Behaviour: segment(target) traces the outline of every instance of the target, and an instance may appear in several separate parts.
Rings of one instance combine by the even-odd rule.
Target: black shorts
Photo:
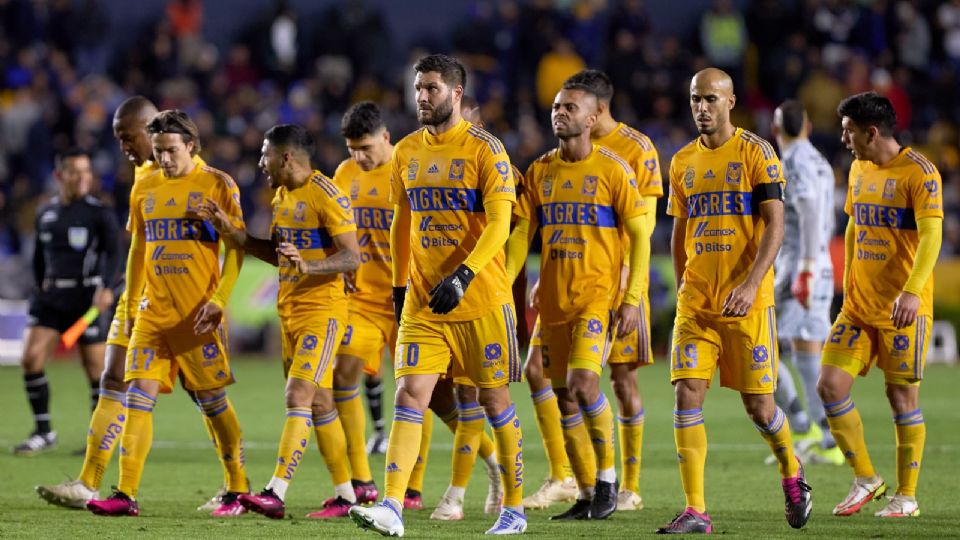
[[[53,329],[62,334],[74,324],[79,318],[83,316],[92,304],[95,288],[84,289],[54,289],[41,292],[37,294],[31,299],[27,327],[39,326]],[[110,320],[109,313],[102,313],[86,330],[76,342],[82,345],[100,343],[106,340]]]

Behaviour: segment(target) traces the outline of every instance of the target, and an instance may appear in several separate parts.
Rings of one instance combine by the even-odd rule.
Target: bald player
[[[785,497],[786,520],[794,529],[805,525],[813,505],[799,460],[794,456],[788,420],[772,399],[776,381],[777,348],[772,265],[783,239],[784,216],[782,167],[770,143],[730,123],[730,113],[737,101],[730,77],[721,70],[709,67],[693,76],[690,86],[690,108],[700,136],[676,153],[670,165],[667,213],[674,217],[671,246],[678,296],[671,360],[671,380],[675,387],[674,435],[687,507],[657,533],[710,533],[713,527],[704,502],[704,473],[707,445],[702,405],[715,371],[720,370],[720,384],[739,392],[747,413],[777,458]]]

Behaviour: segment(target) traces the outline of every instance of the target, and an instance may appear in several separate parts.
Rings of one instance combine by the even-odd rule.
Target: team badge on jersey
[[[508,182],[510,178],[511,174],[511,169],[509,163],[506,161],[498,161],[495,165],[496,170],[501,176],[501,180],[504,182]]]
[[[293,220],[297,222],[303,222],[305,218],[306,202],[302,201],[298,201],[295,207],[293,216]]]
[[[501,358],[502,354],[502,346],[498,343],[492,343],[485,346],[485,358],[489,360],[495,360]]]
[[[450,165],[448,179],[453,180],[461,181],[464,179],[465,163],[464,159],[452,159]]]
[[[696,173],[693,167],[688,166],[685,171],[684,176],[684,181],[686,189],[692,189],[693,187],[694,180]]]
[[[859,196],[861,192],[862,187],[863,179],[862,175],[858,175],[855,180],[853,187],[852,192],[854,196]]]
[[[350,196],[351,200],[355,201],[359,198],[360,184],[359,179],[355,178],[351,181]]]
[[[187,212],[195,212],[198,210],[199,206],[203,200],[203,194],[200,192],[190,192],[188,195],[187,206],[186,208]]]
[[[753,358],[754,362],[759,363],[763,363],[767,361],[768,357],[768,353],[767,349],[764,345],[760,345],[753,348]]]
[[[418,173],[419,167],[419,163],[415,159],[411,159],[408,165],[407,170],[407,180],[412,181],[416,179]]]
[[[743,164],[739,162],[729,162],[726,171],[726,183],[734,185],[739,185],[741,180]]]
[[[644,167],[651,171],[651,172],[655,170],[657,163],[656,159],[649,159],[644,161]]]
[[[895,351],[906,351],[909,347],[909,337],[905,335],[898,335],[894,337],[893,346]]]
[[[552,176],[545,176],[542,183],[542,192],[544,197],[548,197],[552,196],[553,180]]]
[[[81,251],[86,248],[89,236],[87,228],[83,227],[68,227],[68,242],[71,247],[77,251]]]
[[[936,180],[931,180],[924,182],[924,187],[928,192],[931,199],[937,197],[939,189],[938,184]]]
[[[887,178],[885,181],[882,197],[883,199],[892,200],[895,198],[896,186],[896,179],[892,178]]]
[[[768,177],[772,180],[776,180],[780,177],[779,167],[776,163],[768,166],[766,170]]]
[[[153,213],[155,206],[155,197],[153,192],[149,192],[144,202],[144,213],[149,214]]]
[[[596,176],[585,176],[583,180],[581,194],[591,196],[595,196],[597,191],[598,177]]]
[[[216,343],[209,343],[202,346],[202,353],[205,359],[209,360],[215,358],[219,355],[219,350]]]

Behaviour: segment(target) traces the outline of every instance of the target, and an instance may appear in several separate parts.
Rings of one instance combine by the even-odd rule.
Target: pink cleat
[[[369,504],[375,503],[378,499],[379,495],[375,481],[363,482],[355,480],[351,480],[358,505]]]
[[[106,499],[98,500],[89,500],[86,504],[86,508],[97,515],[108,516],[139,516],[139,507],[136,501],[120,491],[114,490],[112,495]]]
[[[421,494],[418,490],[407,489],[405,493],[403,504],[403,509],[416,510],[423,510],[424,507]]]
[[[246,508],[238,500],[240,494],[233,492],[227,492],[221,498],[220,505],[210,513],[211,516],[216,517],[232,517],[241,515],[247,512]]]
[[[272,519],[282,519],[285,514],[285,509],[284,502],[270,489],[265,489],[259,494],[241,494],[238,498],[239,503],[247,510],[258,513]]]
[[[339,497],[326,499],[323,504],[323,509],[318,511],[307,514],[307,518],[321,519],[347,517],[350,509],[355,503],[350,502],[343,498]]]

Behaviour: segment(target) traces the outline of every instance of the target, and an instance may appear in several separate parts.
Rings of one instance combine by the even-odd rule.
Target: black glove
[[[396,322],[400,322],[404,304],[406,291],[406,287],[393,287],[393,303]]]
[[[435,314],[446,314],[453,310],[459,303],[463,297],[470,282],[476,274],[462,263],[454,272],[445,278],[430,291],[431,299],[428,305]]]

